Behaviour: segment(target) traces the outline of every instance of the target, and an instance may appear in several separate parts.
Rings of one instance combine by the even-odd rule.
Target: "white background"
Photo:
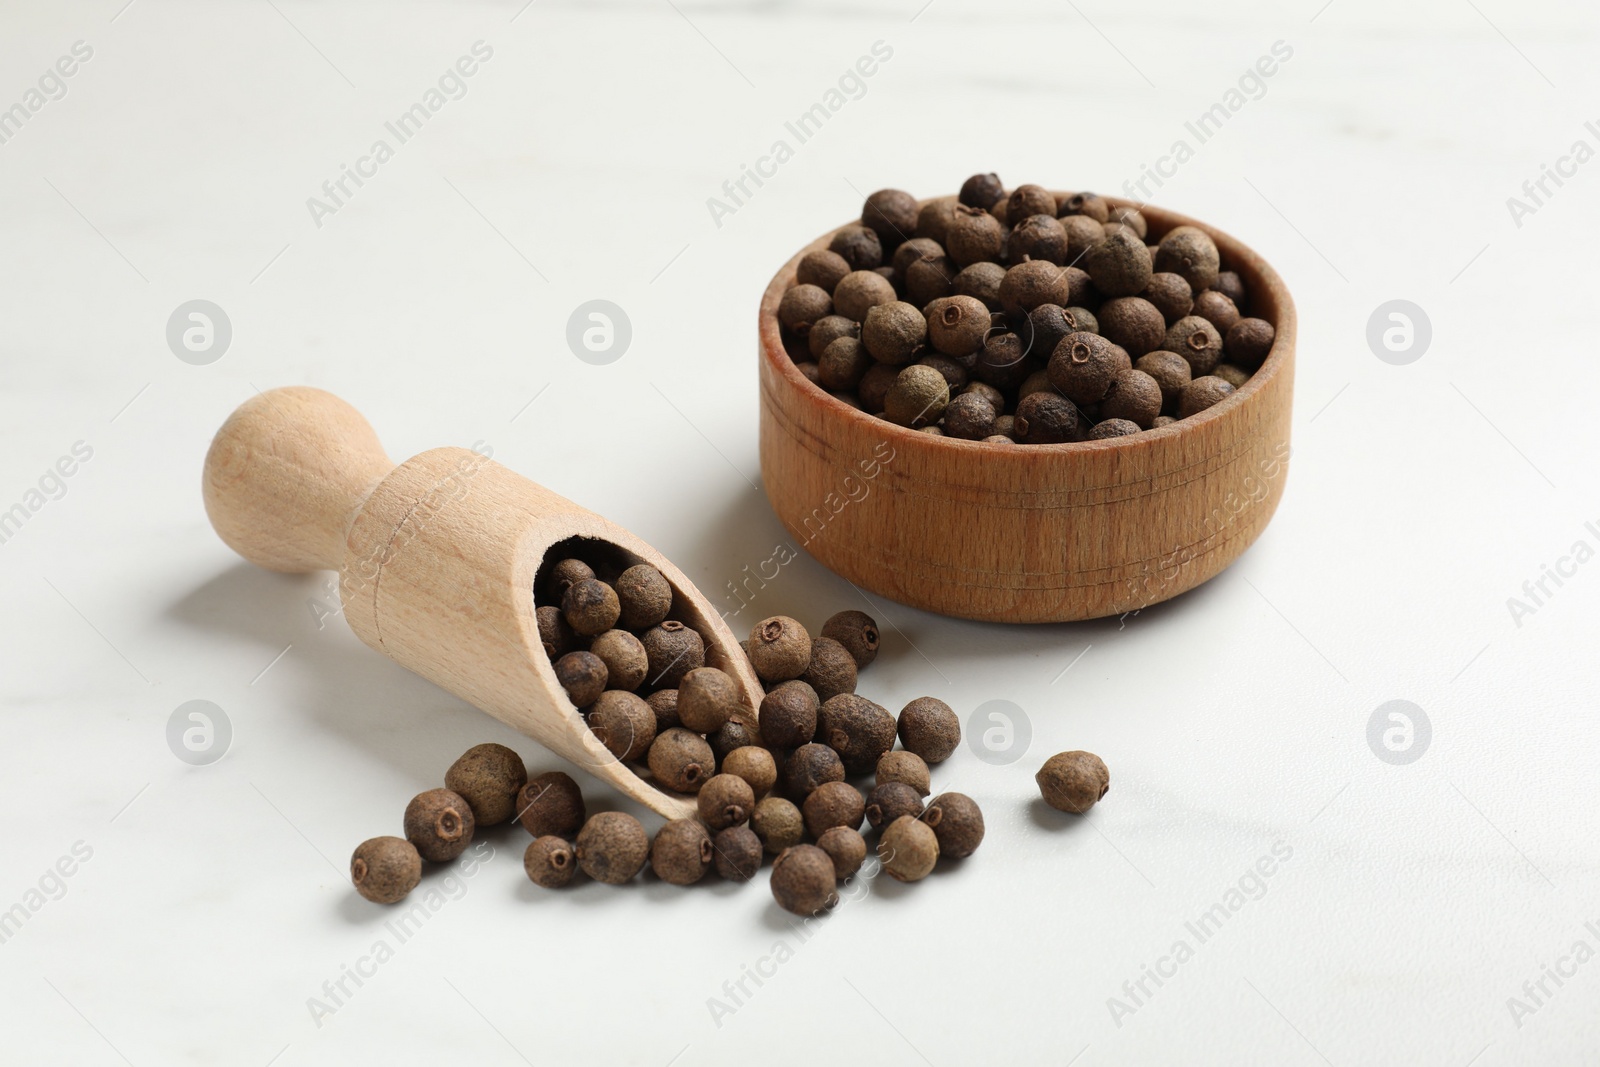
[[[0,909],[21,901],[78,841],[93,854],[0,950],[0,1056],[8,1062],[291,1065],[360,1062],[818,1063],[810,1044],[872,1064],[1588,1063],[1600,1041],[1600,961],[1587,961],[1518,1025],[1507,1001],[1600,929],[1594,659],[1600,564],[1585,564],[1518,626],[1506,603],[1581,538],[1598,547],[1593,324],[1598,165],[1583,168],[1518,227],[1505,203],[1599,119],[1593,8],[1490,0],[1192,3],[716,3],[349,5],[295,2],[24,4],[0,13],[0,106],[10,106],[80,39],[94,55],[0,152],[0,510],[18,502],[78,440],[94,454],[0,549],[4,672]],[[876,883],[802,943],[764,884],[535,890],[521,873],[522,830],[491,833],[492,860],[423,885],[458,894],[318,1026],[307,1002],[371,950],[388,915],[349,889],[346,858],[474,742],[513,743],[537,772],[555,758],[313,617],[325,576],[277,577],[242,563],[213,536],[200,505],[199,470],[210,434],[254,390],[301,382],[333,390],[366,412],[393,456],[488,440],[497,459],[633,529],[677,561],[712,599],[786,540],[758,487],[754,310],[760,289],[796,246],[853,215],[874,187],[946,194],[970,173],[1117,193],[1280,39],[1294,55],[1154,199],[1231,231],[1268,256],[1293,288],[1301,320],[1291,475],[1275,522],[1237,565],[1197,592],[1128,620],[1019,629],[963,623],[877,601],[886,647],[861,690],[890,707],[932,693],[964,715],[997,698],[1024,708],[1033,739],[1020,763],[993,767],[964,747],[935,777],[984,805],[989,835],[976,856],[912,887]],[[315,225],[305,203],[481,39],[494,57],[336,214]],[[717,227],[705,204],[881,39],[894,55],[771,181]],[[1293,856],[1132,1015],[1108,1006],[1278,842]],[[1053,816],[1035,801],[1032,770],[1068,747],[1104,755],[1113,790],[1087,820]],[[861,598],[802,557],[734,625],[782,611],[813,625]],[[207,367],[180,363],[165,343],[167,316],[192,298],[216,301],[232,320],[232,347]],[[1414,300],[1432,320],[1432,347],[1406,367],[1380,362],[1366,344],[1367,316],[1389,299]],[[620,362],[589,367],[564,342],[570,311],[597,297],[626,309],[634,339]],[[221,762],[190,767],[167,749],[168,716],[194,698],[223,707],[234,736]],[[1424,708],[1433,742],[1411,765],[1381,762],[1365,740],[1369,715],[1391,698]],[[707,1003],[782,940],[794,954],[720,1026]],[[588,782],[591,809],[617,802]]]

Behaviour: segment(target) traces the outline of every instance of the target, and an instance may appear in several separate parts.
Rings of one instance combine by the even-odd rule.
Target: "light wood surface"
[[[762,690],[731,630],[677,567],[632,533],[466,448],[436,448],[394,467],[363,417],[343,400],[320,390],[293,386],[260,394],[239,407],[219,430],[207,456],[204,477],[205,510],[223,540],[250,561],[283,572],[338,569],[345,618],[364,643],[522,732],[665,817],[692,816],[694,799],[660,790],[615,759],[591,732],[560,686],[539,641],[532,586],[549,547],[576,536],[615,545],[629,560],[656,566],[675,590],[672,616],[704,637],[707,663],[733,675],[750,710],[758,706]],[[441,769],[457,754],[441,752]]]
[[[760,304],[760,453],[765,490],[780,520],[800,544],[825,566],[859,586],[906,604],[947,615],[997,622],[1069,621],[1123,614],[1178,595],[1217,575],[1262,533],[1280,500],[1287,475],[1296,319],[1292,298],[1273,268],[1238,240],[1190,218],[1147,206],[1151,242],[1177,224],[1198,225],[1214,237],[1226,268],[1239,272],[1251,294],[1247,312],[1275,324],[1276,344],[1262,367],[1234,395],[1194,417],[1123,439],[1055,445],[1000,445],[919,434],[847,406],[805,379],[784,348],[775,312],[804,252],[828,246],[829,233],[801,250],[771,281]]]

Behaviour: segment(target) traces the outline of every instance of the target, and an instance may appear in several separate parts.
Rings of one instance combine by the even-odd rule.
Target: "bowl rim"
[[[837,231],[861,223],[859,218],[842,223],[802,247],[781,267],[764,289],[758,308],[758,332],[763,362],[792,386],[812,390],[834,409],[834,414],[910,445],[988,450],[1004,455],[1047,455],[1092,453],[1150,445],[1195,432],[1245,406],[1292,362],[1298,322],[1293,298],[1282,278],[1264,257],[1230,234],[1214,226],[1166,208],[1114,196],[1101,197],[1114,208],[1137,208],[1151,226],[1165,233],[1180,226],[1195,226],[1210,235],[1234,270],[1242,259],[1259,276],[1276,307],[1275,340],[1262,364],[1241,387],[1208,409],[1164,426],[1110,439],[1043,444],[997,443],[930,434],[897,424],[844,402],[804,376],[784,346],[777,316],[778,304],[796,274],[799,260],[809,252],[824,247]],[[918,200],[919,206],[957,199],[954,194]],[[1076,193],[1050,190],[1059,199]]]

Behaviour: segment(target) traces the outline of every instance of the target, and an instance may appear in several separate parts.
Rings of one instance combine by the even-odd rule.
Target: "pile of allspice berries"
[[[1268,357],[1276,337],[1272,322],[1250,315],[1251,297],[1242,278],[1225,264],[1211,235],[1196,226],[1178,226],[1158,235],[1141,212],[1087,192],[1060,196],[1030,183],[1008,190],[992,172],[967,178],[957,197],[920,202],[906,191],[885,188],[866,197],[860,223],[837,230],[827,248],[806,252],[776,311],[786,347],[803,376],[847,405],[926,434],[1001,444],[1051,444],[1115,438],[1159,428],[1207,409],[1240,388]]]
[[[500,744],[478,744],[450,766],[442,788],[422,792],[405,808],[404,837],[376,837],[356,848],[351,869],[356,890],[373,902],[396,903],[420,882],[422,860],[450,863],[469,846],[477,829],[517,820],[533,838],[523,858],[529,880],[548,889],[566,886],[580,873],[597,882],[620,885],[633,881],[647,865],[664,883],[693,885],[714,870],[724,880],[748,882],[772,856],[771,889],[777,904],[796,914],[813,915],[838,903],[837,885],[863,869],[874,833],[877,868],[899,881],[917,881],[932,873],[939,859],[970,857],[985,836],[983,814],[971,797],[954,791],[932,796],[931,768],[949,758],[961,742],[960,720],[948,705],[932,696],[914,699],[897,715],[855,692],[859,673],[877,656],[880,636],[874,619],[857,610],[830,616],[815,638],[795,619],[778,615],[758,622],[743,648],[764,689],[757,723],[728,673],[705,665],[705,641],[694,629],[674,620],[674,592],[659,571],[591,545],[588,559],[564,557],[542,571],[535,599],[542,645],[572,703],[612,754],[664,788],[697,797],[697,817],[666,821],[651,839],[637,817],[616,810],[590,814],[577,781],[559,770],[530,777],[518,753]],[[1054,756],[1037,775],[1044,799],[1059,810],[1083,813],[1106,793],[1110,776],[1098,756],[1078,751]]]

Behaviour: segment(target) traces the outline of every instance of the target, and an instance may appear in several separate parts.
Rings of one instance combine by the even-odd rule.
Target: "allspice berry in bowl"
[[[968,195],[917,201],[893,189],[872,194],[871,204],[918,205],[912,230],[877,230],[856,220],[803,248],[774,276],[759,305],[761,452],[764,488],[781,523],[826,567],[863,588],[921,609],[985,621],[1049,623],[1124,614],[1176,596],[1219,574],[1263,532],[1281,497],[1287,473],[1296,317],[1288,287],[1260,256],[1227,233],[1162,208],[1024,183],[1010,189],[989,173],[967,179]],[[804,284],[832,298],[827,331],[855,346],[825,388],[800,369],[817,359],[795,318],[778,312],[808,262]],[[831,684],[812,664],[804,674],[823,700],[854,687]],[[824,271],[816,255],[831,248],[853,271],[842,276]],[[846,632],[817,634],[856,654]],[[1016,217],[1051,198],[1058,208]],[[975,514],[983,515],[982,532],[967,536]]]

